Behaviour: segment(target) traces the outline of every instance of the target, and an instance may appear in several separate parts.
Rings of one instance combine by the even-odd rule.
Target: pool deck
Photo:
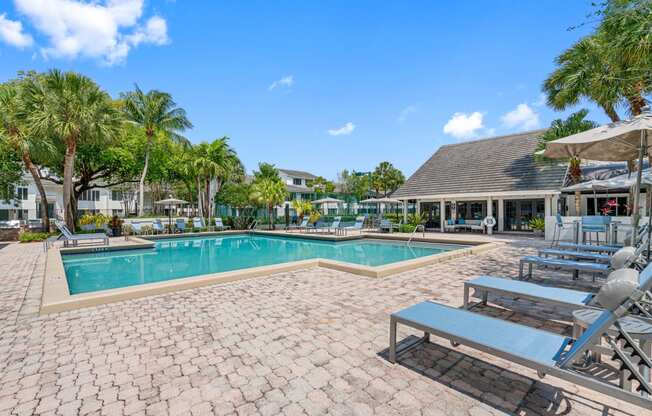
[[[358,415],[631,415],[651,415],[648,411],[552,377],[539,380],[532,370],[465,347],[453,349],[448,342],[433,337],[433,344],[423,345],[404,355],[396,366],[386,360],[390,313],[429,298],[454,306],[462,305],[462,283],[473,276],[488,274],[516,277],[519,257],[536,252],[537,240],[501,237],[503,244],[492,250],[430,265],[379,280],[321,267],[313,267],[256,278],[48,315],[39,315],[46,256],[40,244],[10,244],[0,250],[0,415],[298,415],[309,414]],[[517,313],[496,306],[476,307],[477,312],[564,334],[570,334],[565,312],[524,301],[489,299],[517,309]],[[571,282],[567,274],[537,272],[534,277],[567,287]],[[589,277],[573,283],[584,289],[594,287]],[[399,338],[417,334],[401,326]]]

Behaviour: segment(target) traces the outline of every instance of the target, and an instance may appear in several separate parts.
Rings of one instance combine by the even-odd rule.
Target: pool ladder
[[[414,237],[416,232],[418,232],[419,229],[421,229],[422,233],[422,237],[426,238],[425,237],[425,226],[422,224],[420,224],[416,226],[406,244],[408,246],[409,246]]]

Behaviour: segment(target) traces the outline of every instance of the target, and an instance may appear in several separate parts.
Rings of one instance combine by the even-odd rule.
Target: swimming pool
[[[61,255],[70,294],[79,294],[196,276],[317,258],[321,258],[374,267],[437,254],[466,247],[461,245],[412,243],[409,247],[402,241],[363,239],[337,242],[285,237],[237,234],[237,235],[184,238],[173,238],[156,241],[154,249],[125,250]]]

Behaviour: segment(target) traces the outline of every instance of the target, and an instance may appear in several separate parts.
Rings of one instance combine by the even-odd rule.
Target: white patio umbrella
[[[332,203],[337,204],[338,206],[343,203],[344,203],[344,201],[336,198],[329,197],[325,197],[325,198],[318,199],[310,202],[315,205],[322,205]],[[326,214],[326,212],[323,213]]]
[[[154,202],[159,205],[164,205],[168,207],[169,219],[169,221],[168,226],[171,231],[171,207],[174,206],[187,204],[189,202],[182,200],[170,197],[167,199],[165,199]]]
[[[380,215],[380,205],[383,204],[403,204],[403,201],[396,199],[388,197],[384,197],[380,198],[370,198],[363,200],[360,201],[360,203],[376,203],[378,206],[378,211]]]
[[[648,137],[652,129],[652,115],[647,109],[642,114],[631,119],[608,124],[550,142],[546,146],[544,156],[552,158],[565,158],[574,157],[582,159],[606,161],[625,161],[638,159],[640,168],[643,164],[643,157],[649,150]],[[642,169],[638,169],[634,195],[633,220],[633,226],[637,227],[640,216],[638,207],[639,203]]]

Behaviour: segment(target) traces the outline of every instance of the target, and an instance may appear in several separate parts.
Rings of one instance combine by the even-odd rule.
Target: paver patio
[[[469,415],[498,414],[643,415],[647,411],[551,377],[539,380],[533,371],[464,347],[454,349],[446,342],[433,337],[436,344],[420,347],[403,356],[398,366],[390,365],[383,355],[388,343],[389,313],[428,298],[459,307],[462,302],[462,281],[480,274],[516,275],[519,256],[532,253],[531,241],[517,239],[498,249],[381,279],[367,278],[327,269],[310,269],[45,316],[37,315],[45,258],[40,244],[12,244],[0,250],[0,415],[63,415],[264,414],[314,414],[359,415],[378,414]],[[560,317],[558,311],[519,301],[516,306],[528,315],[488,306],[481,311],[552,331],[570,333],[567,323],[544,321],[540,317]],[[560,282],[568,282],[567,275],[552,276]],[[399,337],[409,336],[411,332],[400,330]]]

